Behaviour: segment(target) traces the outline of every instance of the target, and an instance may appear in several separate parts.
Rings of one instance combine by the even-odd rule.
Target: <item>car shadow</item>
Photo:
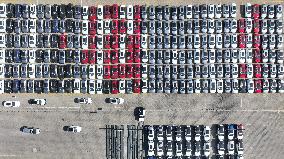
[[[63,131],[67,131],[69,126],[64,126],[63,129]]]
[[[78,98],[74,98],[74,103],[79,103],[79,99]]]
[[[20,131],[23,131],[24,128],[28,126],[22,126],[21,128],[20,126]]]
[[[110,98],[106,98],[105,101],[105,103],[110,103]]]

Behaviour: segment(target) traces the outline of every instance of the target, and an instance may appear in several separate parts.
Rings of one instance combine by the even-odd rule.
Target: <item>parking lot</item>
[[[135,125],[138,123],[134,119],[133,112],[135,107],[142,106],[146,109],[145,125],[166,125],[170,124],[179,125],[204,125],[221,124],[242,123],[244,126],[244,157],[252,159],[259,158],[263,158],[282,159],[284,155],[283,149],[284,129],[284,108],[283,104],[284,100],[283,95],[279,94],[199,94],[188,95],[168,94],[143,94],[139,95],[135,94],[127,95],[122,94],[116,95],[50,94],[12,94],[0,95],[0,102],[7,100],[19,100],[22,105],[18,108],[0,108],[0,124],[2,127],[0,133],[0,158],[49,158],[52,156],[56,158],[95,158],[106,158],[106,132],[104,128],[108,125]],[[163,5],[168,4],[172,5],[183,4],[188,4],[188,1],[129,1],[125,2],[107,1],[95,2],[96,4],[144,4]],[[19,129],[23,126],[32,126],[41,128],[41,134],[35,135],[23,134]],[[105,103],[105,98],[110,97],[121,97],[125,99],[125,104],[116,106]],[[82,132],[75,134],[62,131],[63,127],[72,124],[82,126]],[[43,106],[32,106],[27,103],[29,98],[43,98],[47,99],[47,105]],[[82,105],[74,103],[75,97],[91,97],[93,101],[92,105]],[[94,1],[83,1],[82,4],[87,5],[93,5]],[[200,4],[205,3],[208,1],[190,1],[195,4]],[[66,4],[70,2],[81,5],[81,1],[67,1]],[[239,11],[239,4],[244,4],[244,1],[238,1],[237,6]],[[58,3],[54,1],[45,1],[44,3]],[[36,1],[25,1],[25,3],[36,3]],[[252,1],[251,3],[261,3],[258,1]],[[229,1],[217,1],[223,3],[225,3]],[[125,158],[128,152],[124,152]]]

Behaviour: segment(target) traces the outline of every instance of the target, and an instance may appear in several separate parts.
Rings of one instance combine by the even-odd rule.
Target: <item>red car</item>
[[[255,48],[259,48],[260,46],[260,35],[258,34],[254,34],[253,41],[253,47]]]
[[[66,47],[66,43],[67,43],[66,39],[66,35],[60,35],[60,40],[59,49],[65,49]]]
[[[119,8],[117,4],[113,4],[111,10],[112,8],[111,12],[112,12],[111,16],[112,14],[112,19],[117,19],[118,17],[118,8]]]
[[[96,24],[97,26],[96,21],[90,21],[89,24],[89,34],[91,35],[95,35],[96,33]]]
[[[127,38],[127,47],[128,49],[132,49],[133,47],[134,40],[133,35],[128,35]]]
[[[261,78],[262,74],[261,68],[262,70],[262,68],[260,64],[255,64],[254,67],[254,74],[255,78]]]
[[[81,63],[83,64],[87,64],[89,62],[88,55],[89,57],[88,53],[88,50],[82,50],[81,53]]]
[[[116,65],[112,65],[111,68],[111,78],[113,79],[117,79],[118,77],[118,66]]]
[[[254,19],[258,19],[260,15],[260,5],[258,4],[254,4],[252,8],[252,15]]]
[[[140,55],[140,49],[135,49],[134,52],[134,59],[133,57],[134,63],[140,63],[141,58]]]
[[[94,50],[90,50],[89,59],[89,64],[95,64],[96,60],[96,51]]]
[[[89,20],[92,21],[96,20],[97,18],[96,14],[97,16],[97,8],[95,6],[91,6],[90,8],[89,6]]]
[[[103,59],[104,57],[103,63],[106,64],[110,64],[110,50],[103,50]]]
[[[125,20],[123,19],[119,21],[119,30],[120,34],[125,34],[126,32],[126,27],[127,25]]]
[[[134,78],[140,78],[141,77],[140,64],[135,64],[134,67]]]
[[[89,44],[89,48],[92,49],[96,49],[96,36],[94,35],[89,35],[89,41],[88,39]]]
[[[103,78],[106,79],[110,79],[110,65],[104,65],[103,68],[104,73]]]
[[[133,28],[134,34],[139,34],[140,35],[141,21],[139,20],[135,20],[133,24],[133,26],[134,30]]]
[[[111,50],[111,63],[113,64],[117,64],[119,59],[118,58],[118,50]]]
[[[141,42],[140,39],[140,35],[135,35],[134,42],[134,48],[139,49],[140,47]]]
[[[245,31],[245,20],[243,19],[239,19],[239,33],[244,33]]]
[[[125,78],[125,71],[126,67],[125,64],[120,64],[119,67],[119,78]]]
[[[119,46],[119,36],[117,35],[113,35],[112,38],[111,48],[113,49],[117,49]]]
[[[255,87],[255,93],[262,93],[262,82],[259,78],[258,80],[254,80],[255,84],[254,83]]]
[[[240,67],[239,70],[240,68],[239,73],[239,77],[242,78],[247,78],[247,73],[246,64],[240,64],[239,67]]]
[[[254,58],[254,62],[257,63],[261,63],[261,56],[260,49],[259,50],[258,48],[253,50],[254,52],[254,56],[253,54]]]
[[[118,32],[118,20],[112,20],[112,28],[111,33],[113,34],[117,34]]]
[[[134,81],[133,79],[133,92],[136,93],[141,93],[141,86],[140,85],[141,81],[139,79],[135,79]]]
[[[112,82],[111,93],[113,94],[117,94],[118,92],[118,81],[117,80],[113,80]]]
[[[111,6],[109,5],[104,5],[104,19],[110,19],[111,17],[111,11],[110,13],[111,9]]]
[[[127,64],[126,67],[126,78],[132,78],[133,76],[133,69],[132,64]]]
[[[244,34],[240,34],[239,37],[239,48],[245,48],[246,46],[246,36]]]
[[[125,57],[126,60],[126,63],[133,63],[133,49],[128,49],[126,53],[125,54],[126,59]]]
[[[253,29],[254,33],[259,33],[260,29],[260,23],[259,19],[254,19],[253,22]]]
[[[110,49],[111,38],[110,35],[105,35],[104,38],[104,42],[103,42],[105,50],[106,49]]]
[[[140,13],[141,15],[140,6],[139,5],[135,5],[134,8],[134,19],[141,19]]]

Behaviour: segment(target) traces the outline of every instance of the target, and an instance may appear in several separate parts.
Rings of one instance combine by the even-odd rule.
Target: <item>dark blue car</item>
[[[58,24],[59,26],[59,21],[57,19],[53,19],[55,20],[52,20],[52,32],[54,33],[58,33],[59,31]]]

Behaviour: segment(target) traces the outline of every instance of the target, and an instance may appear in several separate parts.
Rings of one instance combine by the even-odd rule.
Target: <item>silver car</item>
[[[186,90],[186,84],[184,80],[180,80],[179,83],[179,93],[181,94],[185,94]]]

